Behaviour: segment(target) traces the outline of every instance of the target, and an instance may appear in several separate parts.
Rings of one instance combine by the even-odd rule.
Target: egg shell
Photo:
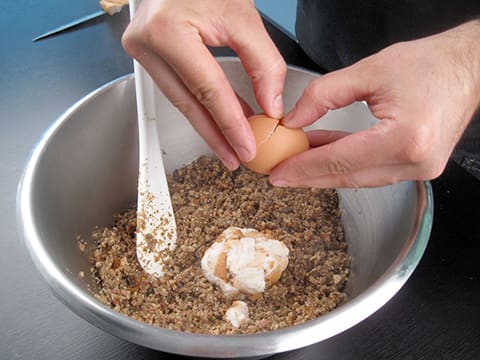
[[[308,138],[303,129],[296,129],[288,128],[280,124],[279,120],[263,115],[254,115],[248,118],[256,140],[257,150],[256,156],[252,161],[244,163],[245,167],[253,171],[264,174],[270,174],[271,170],[281,162],[310,148]]]

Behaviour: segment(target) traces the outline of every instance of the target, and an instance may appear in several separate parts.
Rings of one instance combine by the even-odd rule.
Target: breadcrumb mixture
[[[166,275],[159,279],[143,272],[136,258],[135,232],[136,228],[136,211],[135,207],[116,215],[112,227],[94,230],[89,253],[92,263],[91,272],[98,285],[95,295],[102,303],[130,317],[155,326],[187,332],[215,334],[243,334],[269,331],[302,323],[327,313],[345,301],[347,297],[344,291],[349,272],[350,261],[344,236],[336,190],[275,188],[268,184],[266,177],[242,168],[230,173],[217,159],[202,157],[189,165],[177,170],[168,178],[177,225],[178,236],[176,248],[165,265]],[[200,263],[206,250],[221,232],[231,226],[257,229],[283,242],[290,249],[289,264],[278,282],[266,290],[260,298],[254,301],[248,298],[229,299],[203,276]],[[236,330],[224,316],[234,300],[241,300],[248,304],[250,321]]]

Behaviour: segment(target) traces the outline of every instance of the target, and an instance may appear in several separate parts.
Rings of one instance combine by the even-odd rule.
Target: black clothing
[[[396,42],[411,40],[441,32],[476,18],[480,18],[480,0],[313,0],[298,0],[297,5],[296,35],[300,45],[311,59],[328,72],[347,66]],[[480,179],[480,115],[478,111],[458,146],[452,158]]]
[[[327,71],[334,70],[351,64],[362,58],[372,54],[387,46],[396,42],[415,39],[443,31],[475,18],[480,18],[480,0],[378,0],[298,0],[297,8],[296,34],[300,45],[313,60]]]

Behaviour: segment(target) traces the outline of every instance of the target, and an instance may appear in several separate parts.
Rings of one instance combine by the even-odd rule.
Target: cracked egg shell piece
[[[237,329],[249,321],[249,313],[248,306],[245,302],[241,301],[234,301],[230,307],[226,312],[225,317],[226,320],[229,321],[232,326]]]
[[[309,139],[303,129],[299,128],[288,128],[282,125],[280,120],[272,118],[262,114],[258,114],[247,118],[251,127],[255,137],[257,148],[256,156],[252,161],[242,163],[245,167],[253,171],[263,174],[270,174],[271,170],[281,162],[293,156],[306,151],[310,148]]]
[[[205,253],[201,263],[202,271],[207,279],[221,288],[226,296],[234,296],[242,293],[255,299],[269,287],[278,281],[288,264],[289,250],[283,243],[253,229],[245,229],[234,227],[230,227],[220,234],[217,239]]]

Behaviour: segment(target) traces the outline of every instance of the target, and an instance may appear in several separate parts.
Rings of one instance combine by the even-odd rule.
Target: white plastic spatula
[[[176,226],[162,156],[162,152],[157,127],[157,115],[155,105],[155,84],[149,75],[138,62],[134,61],[134,67],[137,105],[139,138],[139,168],[136,241],[138,262],[146,272],[160,278],[163,274],[163,262],[168,256],[168,252],[174,249],[177,236]],[[130,0],[130,13],[132,18],[136,8],[140,1]]]

